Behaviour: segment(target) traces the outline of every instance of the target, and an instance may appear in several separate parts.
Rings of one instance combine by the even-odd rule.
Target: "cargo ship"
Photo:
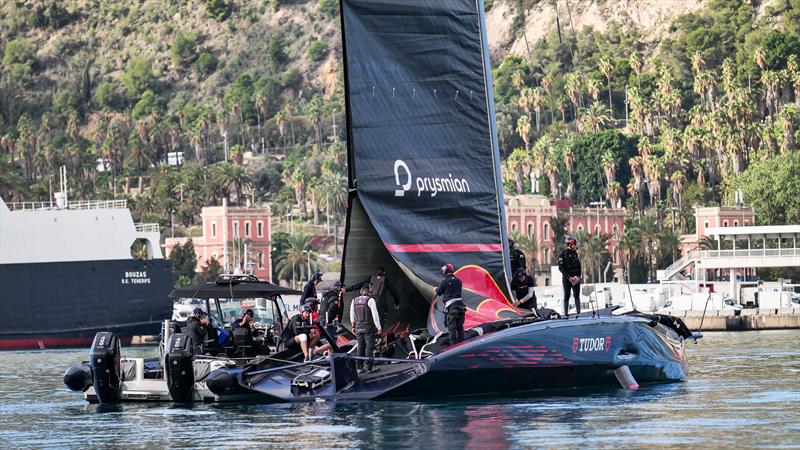
[[[161,320],[171,317],[172,304],[168,295],[173,286],[173,278],[169,263],[163,257],[159,244],[159,224],[134,224],[126,200],[94,201],[68,201],[66,194],[58,192],[54,202],[33,202],[7,203],[0,197],[0,350],[40,349],[89,345],[97,331],[112,330],[126,343],[133,336],[158,334]],[[133,258],[131,248],[137,240],[143,245],[141,259]]]

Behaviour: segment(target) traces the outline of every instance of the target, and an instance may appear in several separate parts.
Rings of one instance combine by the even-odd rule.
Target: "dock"
[[[736,331],[757,330],[800,329],[800,309],[796,308],[786,309],[743,309],[739,315],[730,310],[708,310],[703,318],[703,311],[671,311],[670,315],[681,318],[690,330],[696,330],[700,328],[704,331]]]

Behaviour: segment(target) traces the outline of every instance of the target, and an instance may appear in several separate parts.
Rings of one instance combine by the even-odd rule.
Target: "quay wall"
[[[702,331],[734,331],[788,329],[800,329],[800,309],[744,309],[738,316],[730,310],[719,310],[707,311],[703,319],[703,311],[670,311],[670,315],[681,318],[690,330],[695,331],[702,325]]]

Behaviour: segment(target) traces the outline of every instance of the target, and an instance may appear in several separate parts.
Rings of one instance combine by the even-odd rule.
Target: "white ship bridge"
[[[706,234],[715,239],[717,248],[713,250],[699,250],[691,251],[665,269],[657,271],[657,278],[663,283],[687,281],[687,275],[699,285],[700,281],[705,281],[707,270],[729,271],[732,292],[736,292],[736,269],[775,267],[800,267],[800,225],[785,225],[781,226],[714,227],[706,229]]]

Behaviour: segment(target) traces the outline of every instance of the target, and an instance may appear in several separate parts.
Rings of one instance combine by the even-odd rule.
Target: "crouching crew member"
[[[533,310],[537,309],[537,299],[534,290],[535,283],[533,278],[527,273],[525,269],[520,267],[515,274],[511,284],[512,293],[515,300],[512,305],[516,307]]]
[[[465,306],[462,300],[462,281],[454,275],[454,269],[453,265],[448,263],[442,266],[440,270],[444,277],[436,291],[436,295],[441,297],[445,314],[445,322],[448,330],[451,346],[464,340],[464,336]]]
[[[371,297],[371,293],[369,288],[365,286],[360,289],[360,295],[353,300],[350,309],[350,315],[352,326],[356,333],[357,339],[357,354],[361,357],[369,357],[370,359],[366,361],[366,366],[367,372],[373,372],[373,366],[372,358],[374,355],[375,341],[376,333],[381,332],[381,327],[378,310],[375,299]],[[359,373],[364,365],[364,360],[358,360]]]
[[[312,354],[320,353],[331,348],[327,343],[319,348],[315,348],[321,336],[311,322],[311,307],[307,305],[300,306],[300,312],[291,318],[287,324],[281,337],[283,345],[287,349],[300,347],[305,359],[310,360]]]

